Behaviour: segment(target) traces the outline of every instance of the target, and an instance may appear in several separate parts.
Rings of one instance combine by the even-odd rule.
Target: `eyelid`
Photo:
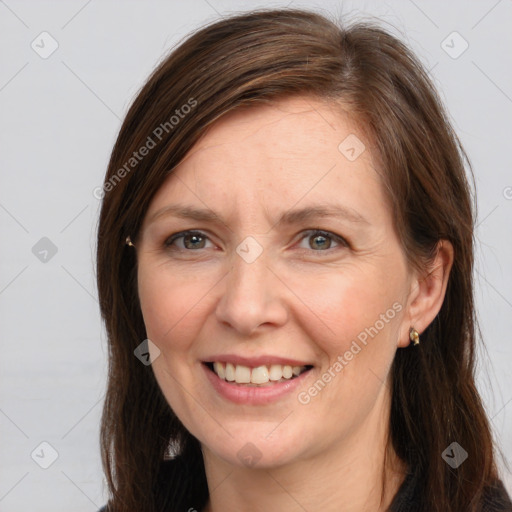
[[[340,246],[348,248],[350,246],[347,240],[342,236],[330,231],[318,228],[313,228],[301,232],[301,236],[300,241],[306,238],[310,237],[314,235],[321,235],[330,238],[340,245]],[[311,252],[318,253],[323,253],[330,252],[330,250],[336,248],[330,248],[326,250],[315,251],[311,249]]]
[[[306,238],[316,235],[321,235],[332,239],[342,247],[349,248],[350,246],[349,242],[342,236],[330,231],[318,228],[310,228],[300,232],[301,237],[300,237],[299,242]],[[164,246],[168,248],[172,247],[173,243],[177,240],[187,235],[197,235],[208,240],[213,243],[209,235],[203,231],[192,229],[190,230],[186,230],[172,234],[164,242]],[[327,253],[336,248],[328,248],[330,249],[316,251],[312,249],[309,250],[303,249],[309,252],[318,253]],[[195,251],[186,249],[179,249],[180,251],[191,252],[199,252],[200,250]]]
[[[188,235],[197,235],[208,240],[213,243],[209,235],[201,230],[190,229],[192,230],[186,230],[175,233],[166,238],[164,242],[164,246],[168,248],[171,247],[174,242],[175,241]],[[193,252],[191,249],[189,252]]]

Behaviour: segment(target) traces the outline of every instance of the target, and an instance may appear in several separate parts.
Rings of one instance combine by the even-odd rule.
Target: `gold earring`
[[[134,245],[131,240],[131,239],[129,235],[126,239],[126,243],[129,247],[130,246],[134,247]]]
[[[420,341],[419,338],[419,334],[417,330],[413,327],[411,327],[410,330],[409,334],[410,340],[415,346],[419,345]]]

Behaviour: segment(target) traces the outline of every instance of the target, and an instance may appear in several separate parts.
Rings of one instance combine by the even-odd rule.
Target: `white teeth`
[[[270,373],[269,377],[271,381],[277,381],[281,379],[283,375],[282,369],[282,365],[278,365],[274,364],[270,366]]]
[[[269,375],[268,368],[265,366],[258,366],[260,367],[253,368],[251,374],[251,383],[259,384],[263,384],[269,382]]]
[[[301,374],[307,368],[304,366],[296,366],[273,364],[268,366],[264,365],[252,368],[242,365],[234,365],[231,363],[213,362],[213,370],[220,378],[229,382],[234,382],[240,384],[266,384],[270,382],[275,382],[288,380]]]
[[[214,370],[221,379],[225,379],[226,376],[223,363],[216,362],[212,365],[214,366]]]
[[[251,370],[248,366],[237,365],[235,371],[235,382],[240,383],[250,383],[251,381]]]
[[[229,363],[227,363],[225,367],[225,379],[228,381],[235,381],[235,368],[233,364]],[[221,364],[222,366],[222,363],[218,363]]]

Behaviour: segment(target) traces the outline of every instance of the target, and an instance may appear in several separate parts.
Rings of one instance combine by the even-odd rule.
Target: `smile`
[[[221,379],[228,382],[253,386],[272,385],[275,383],[288,381],[300,375],[312,367],[310,365],[302,366],[296,366],[276,364],[262,365],[255,367],[251,367],[243,365],[215,361],[212,363],[206,363],[209,368]]]
[[[314,366],[302,364],[297,360],[292,364],[282,364],[290,361],[266,361],[261,358],[252,361],[246,360],[240,362],[240,358],[231,358],[231,363],[220,357],[212,361],[204,361],[202,365],[208,381],[216,394],[224,399],[237,404],[254,405],[266,405],[286,398],[297,392],[298,388],[310,374]]]

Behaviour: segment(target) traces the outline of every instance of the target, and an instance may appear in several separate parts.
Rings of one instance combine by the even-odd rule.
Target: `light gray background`
[[[477,180],[479,206],[477,238],[477,300],[483,334],[489,353],[481,352],[479,382],[496,435],[508,460],[512,460],[512,377],[511,373],[512,255],[512,182],[511,165],[512,71],[509,52],[512,47],[512,0],[452,1],[397,1],[239,2],[224,0],[189,0],[185,2],[114,2],[110,1],[28,2],[0,0],[0,32],[2,40],[0,75],[1,184],[0,193],[1,258],[0,279],[1,388],[0,393],[0,512],[76,511],[93,512],[105,502],[105,489],[100,462],[98,432],[106,375],[106,338],[100,322],[94,274],[95,235],[99,204],[92,191],[101,184],[112,146],[128,105],[156,63],[193,28],[232,11],[283,5],[313,7],[355,18],[377,17],[415,49],[433,76],[473,164]],[[31,42],[49,50],[51,41],[40,33],[46,31],[59,43],[56,51],[45,60],[31,48]],[[31,249],[45,236],[57,247],[56,255],[40,253]],[[39,466],[51,462],[52,450],[41,442],[48,442],[59,456],[47,470]],[[503,469],[503,479],[512,493],[512,475]],[[457,31],[470,47],[456,59],[465,42],[452,32]]]

